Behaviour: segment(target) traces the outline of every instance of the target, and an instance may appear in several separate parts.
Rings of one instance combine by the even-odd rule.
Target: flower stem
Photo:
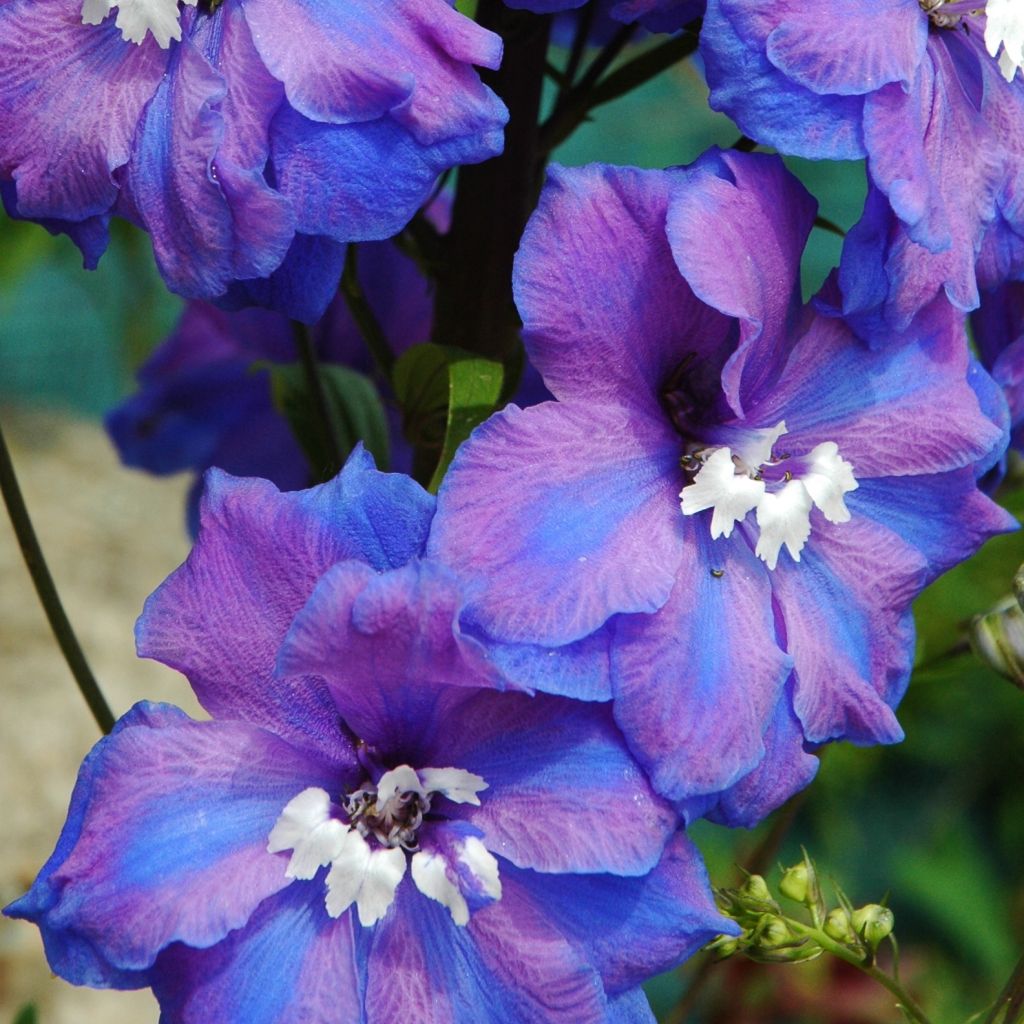
[[[92,672],[65,612],[43,554],[25,504],[3,433],[0,428],[0,488],[25,563],[57,643],[87,705],[101,731],[106,734],[112,730],[115,719]]]
[[[319,424],[325,451],[330,457],[330,462],[326,469],[326,478],[330,479],[338,473],[344,464],[344,453],[336,432],[328,404],[327,395],[315,350],[307,326],[299,321],[292,321],[293,334],[316,417]]]
[[[807,925],[786,916],[785,920],[791,931],[811,938],[829,953],[859,969],[888,990],[896,997],[902,1010],[917,1024],[931,1024],[927,1016],[898,980],[881,971],[873,962],[867,962],[855,952],[832,939],[822,929],[812,925]]]
[[[377,369],[383,379],[389,381],[394,362],[394,357],[384,333],[364,294],[358,276],[356,243],[349,243],[341,285],[342,294],[352,318],[355,322]]]

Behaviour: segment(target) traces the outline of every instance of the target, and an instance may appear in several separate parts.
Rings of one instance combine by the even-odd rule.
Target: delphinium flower
[[[480,81],[472,65],[498,66],[502,43],[443,0],[352,0],[341,5],[299,0],[122,0],[11,0],[0,7],[0,178],[10,212],[68,232],[82,246],[87,265],[94,266],[106,245],[106,226],[112,213],[134,220],[151,234],[157,263],[170,289],[190,298],[243,298],[292,312],[313,303],[322,314],[337,284],[345,241],[388,238],[400,229],[423,201],[438,174],[453,165],[484,160],[501,151],[506,108]]]
[[[195,532],[203,471],[214,465],[236,475],[264,477],[287,491],[310,485],[308,462],[283,415],[274,408],[270,375],[258,370],[257,363],[296,363],[299,359],[293,326],[283,314],[256,309],[227,312],[200,300],[188,304],[173,334],[157,348],[138,372],[140,390],[107,415],[107,428],[125,464],[163,475],[189,470],[199,474],[189,497],[189,522]],[[390,241],[360,244],[357,268],[362,291],[394,353],[429,339],[432,321],[431,288],[413,260]],[[370,374],[372,361],[343,297],[338,293],[321,320],[312,326],[309,339],[322,363],[344,365]],[[391,408],[391,468],[407,469],[409,449],[401,442],[399,410]]]
[[[700,43],[714,107],[729,114],[748,136],[787,153],[818,159],[867,159],[869,189],[864,215],[846,239],[840,275],[842,313],[874,344],[901,330],[939,292],[965,312],[979,305],[976,263],[982,250],[1003,251],[1024,236],[1019,196],[1024,185],[1024,79],[1020,74],[1024,8],[1014,0],[991,3],[928,0],[709,0]],[[993,258],[990,251],[980,272],[985,288],[996,283],[987,267]]]
[[[775,157],[711,152],[690,169],[643,171],[602,166],[553,170],[517,257],[514,287],[527,349],[557,401],[522,410],[510,407],[480,426],[456,457],[442,486],[428,549],[476,588],[462,619],[464,628],[506,642],[527,638],[553,653],[598,640],[607,652],[616,719],[659,790],[692,814],[705,810],[723,822],[750,824],[812,777],[815,745],[841,738],[863,744],[898,740],[902,733],[892,710],[905,690],[913,654],[912,600],[925,584],[1014,521],[976,489],[974,468],[1005,443],[1005,434],[982,413],[970,383],[963,319],[940,298],[917,318],[914,333],[876,351],[861,343],[844,322],[800,305],[799,262],[816,204]]]
[[[166,1024],[388,1024],[399,1019],[434,1024],[652,1022],[639,982],[731,926],[715,908],[699,856],[629,754],[606,706],[508,691],[481,649],[457,630],[460,587],[451,572],[418,559],[433,500],[406,477],[378,473],[359,450],[334,482],[284,495],[263,480],[239,480],[211,470],[198,543],[187,561],[149,600],[138,626],[139,651],[184,671],[212,720],[196,722],[171,705],[137,704],[88,756],[79,775],[64,833],[29,893],[5,911],[39,924],[52,970],[74,983],[121,988],[153,986]]]
[[[504,0],[509,7],[528,10],[541,14],[562,12],[579,9],[589,2],[597,7],[593,17],[593,39],[604,39],[612,25],[631,24],[637,22],[648,30],[658,32],[671,32],[682,28],[685,24],[702,15],[706,0]]]

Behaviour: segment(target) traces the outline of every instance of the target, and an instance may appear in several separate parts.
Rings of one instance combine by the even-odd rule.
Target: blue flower
[[[963,319],[937,299],[902,343],[870,350],[842,322],[800,305],[799,259],[816,210],[813,202],[777,158],[712,152],[688,170],[642,171],[601,166],[553,171],[516,259],[515,291],[529,353],[557,400],[522,411],[511,406],[481,426],[458,453],[442,486],[428,549],[474,587],[462,621],[480,637],[529,644],[565,658],[584,649],[601,668],[616,718],[659,791],[693,814],[707,812],[731,824],[752,824],[814,775],[813,746],[840,737],[860,743],[893,742],[903,735],[892,711],[906,687],[913,654],[912,600],[926,583],[1014,521],[976,489],[974,466],[997,456],[1006,435],[984,415],[970,382]],[[549,687],[540,656],[517,676],[537,688]]]
[[[5,912],[39,924],[52,970],[74,983],[121,988],[152,986],[167,1024],[388,1024],[400,1018],[442,1024],[539,1021],[567,1024],[650,1024],[653,1019],[637,984],[733,926],[716,911],[699,857],[626,748],[607,707],[509,691],[480,646],[459,632],[460,586],[448,569],[418,559],[433,510],[431,498],[407,478],[378,473],[360,450],[334,482],[306,491],[281,494],[268,483],[210,474],[199,541],[188,560],[149,600],[138,626],[139,650],[185,672],[212,721],[194,721],[170,705],[137,704],[88,756],[79,775],[65,829],[33,887]]]
[[[1016,29],[1024,30],[1019,11],[985,21],[978,12],[983,6],[932,0],[709,0],[700,43],[714,107],[729,114],[750,137],[789,153],[817,159],[867,159],[869,192],[864,215],[846,239],[840,272],[841,310],[865,338],[878,343],[903,330],[938,293],[964,312],[978,306],[978,274],[992,286],[990,264],[1004,257],[1012,236],[1024,234],[1020,200],[1024,183],[1024,146],[1018,126],[1024,116],[1024,79],[1007,62],[1007,52],[1016,53]],[[984,249],[984,266],[975,271]]]
[[[93,266],[105,247],[108,217],[118,213],[150,231],[159,268],[171,290],[191,298],[259,301],[311,321],[323,312],[337,284],[345,241],[389,238],[409,220],[440,172],[454,165],[486,159],[501,151],[506,109],[480,81],[472,65],[498,66],[502,41],[452,9],[446,0],[400,0],[384,5],[363,0],[328,5],[311,0],[236,0],[180,6],[175,0],[12,0],[0,9],[0,180],[6,181],[5,202],[13,214],[69,231]]]

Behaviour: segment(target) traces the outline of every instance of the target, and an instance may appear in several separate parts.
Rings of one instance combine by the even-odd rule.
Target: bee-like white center
[[[159,45],[163,49],[169,48],[171,40],[180,40],[181,33],[179,0],[83,0],[81,12],[82,22],[89,25],[99,25],[117,7],[116,25],[126,41],[141,44],[149,31]],[[198,0],[183,0],[188,5],[196,7]]]
[[[682,511],[686,516],[713,509],[710,529],[712,538],[729,537],[735,524],[755,510],[758,535],[755,553],[774,571],[783,544],[796,562],[811,532],[810,512],[817,505],[828,522],[843,523],[851,518],[842,496],[858,487],[852,465],[839,456],[838,447],[832,440],[821,443],[804,456],[776,455],[773,447],[786,430],[784,420],[772,428],[748,431],[735,447],[713,446],[699,448],[683,458],[683,466],[694,472],[693,481],[680,492]]]
[[[456,925],[464,926],[469,920],[468,896],[477,904],[500,899],[501,889],[497,861],[476,835],[457,833],[445,848],[419,849],[420,830],[437,796],[455,803],[480,804],[477,794],[488,786],[479,775],[458,768],[427,768],[417,771],[405,764],[385,772],[375,785],[368,784],[350,794],[336,807],[326,791],[315,786],[302,791],[286,805],[268,838],[268,853],[293,852],[285,871],[287,878],[312,879],[320,868],[331,865],[326,877],[326,910],[331,917],[339,917],[355,903],[361,925],[372,926],[388,912],[411,855],[411,876],[420,892],[448,908]]]

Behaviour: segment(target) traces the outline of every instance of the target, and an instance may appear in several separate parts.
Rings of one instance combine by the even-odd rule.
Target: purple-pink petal
[[[455,457],[443,484],[427,551],[462,575],[470,589],[469,611],[486,631],[501,641],[552,644],[573,642],[591,633],[616,612],[654,611],[669,597],[680,552],[677,532],[680,443],[665,415],[655,419],[638,410],[627,411],[618,406],[551,402],[521,410],[512,405],[480,426]]]
[[[635,754],[650,775],[657,790],[675,800],[721,791],[758,765],[765,753],[763,738],[793,663],[776,642],[770,575],[739,533],[715,541],[710,538],[707,512],[686,521],[676,585],[668,602],[654,615],[623,616],[615,621],[612,666],[616,718]]]
[[[195,722],[172,706],[143,706],[98,748],[87,779],[88,797],[73,846],[45,882],[53,896],[41,922],[44,928],[72,933],[90,941],[107,962],[121,969],[149,968],[162,948],[177,940],[198,947],[210,946],[246,922],[260,901],[288,884],[284,871],[288,859],[266,853],[267,837],[286,802],[308,785],[338,785],[338,776],[268,732],[240,722]]]

